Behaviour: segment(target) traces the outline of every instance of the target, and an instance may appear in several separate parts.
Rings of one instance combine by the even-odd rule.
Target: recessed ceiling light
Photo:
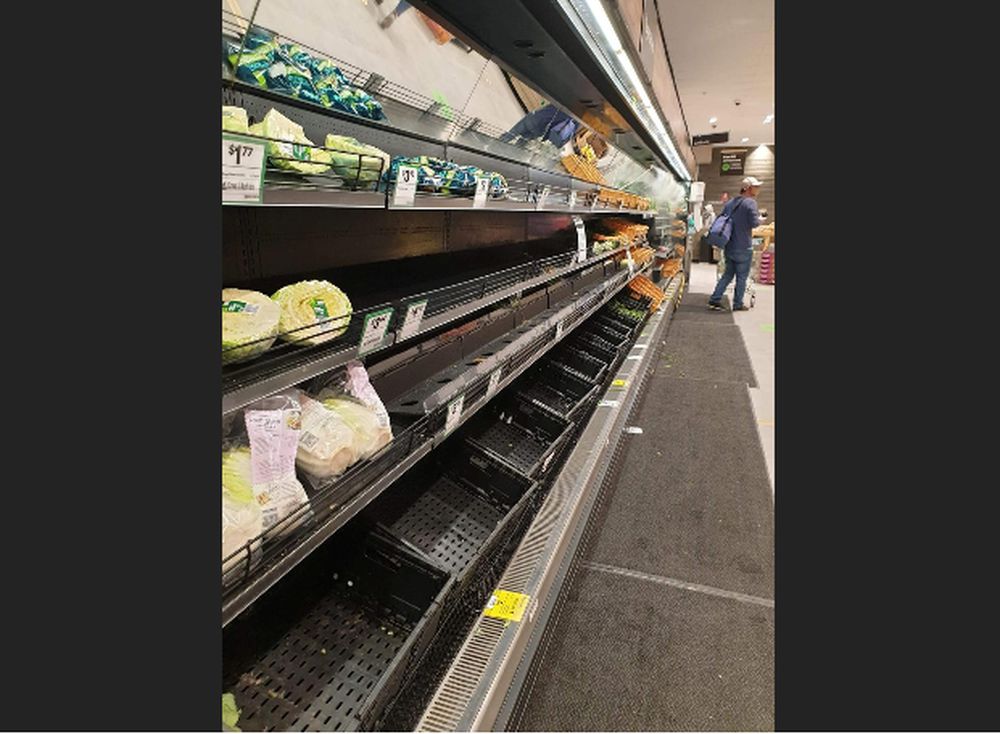
[[[746,143],[749,142],[750,138],[748,137],[743,137],[741,140],[742,143]]]
[[[713,117],[709,118],[709,124],[714,124],[718,122],[718,118],[717,117]]]
[[[773,122],[774,116],[773,114],[766,115],[763,121],[763,124],[769,124]]]

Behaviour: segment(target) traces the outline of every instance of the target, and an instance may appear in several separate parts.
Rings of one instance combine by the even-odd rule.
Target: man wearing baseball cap
[[[762,218],[758,210],[756,199],[762,182],[754,177],[748,176],[742,180],[740,195],[727,203],[720,216],[728,215],[732,223],[731,236],[724,249],[725,270],[709,300],[709,308],[722,311],[721,297],[735,276],[736,282],[733,307],[733,311],[743,311],[750,310],[742,303],[752,260],[752,230],[761,223]]]

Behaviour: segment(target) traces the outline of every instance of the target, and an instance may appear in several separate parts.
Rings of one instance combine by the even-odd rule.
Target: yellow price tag
[[[616,379],[611,383],[613,387],[623,388],[627,386],[627,381],[623,379]]]
[[[497,589],[493,594],[484,608],[484,616],[505,620],[517,622],[521,621],[530,599],[529,595]]]

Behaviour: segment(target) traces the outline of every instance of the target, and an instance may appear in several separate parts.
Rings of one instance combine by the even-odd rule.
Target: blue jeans
[[[733,307],[737,308],[741,307],[751,264],[750,260],[739,262],[726,257],[724,274],[719,280],[713,293],[710,297],[710,302],[715,303],[720,302],[723,294],[735,276],[736,283]]]

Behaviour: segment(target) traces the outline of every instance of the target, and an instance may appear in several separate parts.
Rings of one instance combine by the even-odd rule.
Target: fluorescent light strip
[[[625,51],[612,22],[600,0],[559,0],[563,10],[584,37],[589,34],[593,38],[594,34],[584,21],[578,6],[582,4],[597,26],[603,44],[598,44],[596,56],[624,95],[629,98],[633,109],[667,153],[667,159],[686,181],[691,181],[691,176],[674,145],[665,125],[656,111],[651,99],[631,60]],[[619,72],[623,72],[632,89],[626,87]]]

